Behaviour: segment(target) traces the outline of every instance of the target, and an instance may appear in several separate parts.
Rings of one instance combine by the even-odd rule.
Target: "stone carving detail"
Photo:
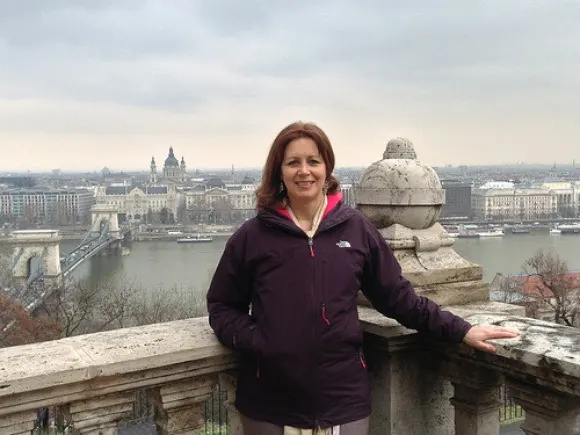
[[[399,224],[412,229],[425,229],[431,227],[438,219],[444,200],[444,191],[437,175],[433,169],[417,160],[416,155],[411,142],[405,139],[397,139],[389,141],[383,160],[373,163],[365,172],[358,186],[356,198],[360,208],[378,228],[384,228],[394,224]]]
[[[394,252],[403,269],[403,273],[420,291],[431,292],[430,296],[438,303],[451,304],[464,304],[488,299],[488,287],[482,280],[482,268],[461,257],[452,248],[454,241],[438,221],[445,197],[439,177],[431,167],[419,161],[412,142],[404,138],[397,138],[389,141],[383,154],[383,159],[372,164],[363,174],[355,192],[357,206],[379,230]],[[456,288],[457,283],[463,283],[461,291]]]
[[[413,160],[418,159],[412,143],[409,139],[400,137],[399,138],[391,139],[387,144],[386,150],[383,154],[383,159],[411,159]]]

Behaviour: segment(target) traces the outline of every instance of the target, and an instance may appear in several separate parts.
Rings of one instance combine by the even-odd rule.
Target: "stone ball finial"
[[[383,154],[383,159],[418,159],[412,143],[409,139],[400,137],[388,140],[386,148]]]
[[[434,225],[439,217],[444,200],[444,191],[438,176],[432,168],[418,161],[413,145],[408,139],[398,138],[389,141],[382,160],[374,163],[365,171],[356,189],[356,202],[361,211],[379,228],[385,228],[395,224],[399,224],[411,229],[425,229]]]

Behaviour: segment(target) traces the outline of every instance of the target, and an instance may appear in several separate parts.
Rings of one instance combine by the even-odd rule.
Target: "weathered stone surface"
[[[503,381],[502,375],[489,369],[457,361],[450,361],[446,366],[447,377],[451,380],[454,387],[454,394],[451,401],[455,409],[455,435],[498,435],[500,426],[498,416],[500,405],[500,387]]]
[[[25,434],[29,435],[34,427],[34,423],[37,417],[36,410],[32,411],[19,412],[17,413],[0,416],[0,433],[4,435],[14,435]]]
[[[129,410],[132,396],[125,396],[139,389],[160,387],[173,406],[187,406],[202,401],[211,392],[211,387],[196,381],[212,377],[214,385],[219,372],[237,367],[237,356],[220,345],[208,325],[206,317],[81,336],[39,344],[0,349],[0,359],[3,363],[0,367],[0,421],[18,414],[33,411],[42,406],[65,406],[70,404],[70,412],[75,422],[88,430],[115,426],[117,420]],[[123,397],[120,403],[109,403],[108,397]],[[176,384],[186,386],[180,391],[175,390]]]
[[[134,396],[128,392],[123,394],[117,394],[104,397],[97,397],[89,400],[77,401],[68,406],[65,412],[68,421],[71,421],[76,432],[83,435],[90,434],[116,434],[118,422],[131,414],[133,405]]]
[[[235,399],[235,393],[237,385],[237,377],[235,371],[226,371],[219,374],[219,382],[222,389],[226,391],[227,399],[225,403],[225,407],[227,411],[227,435],[244,435],[239,413],[234,405]]]
[[[69,404],[76,421],[92,422],[85,429],[109,430],[115,424],[104,414],[125,413],[128,409],[128,393],[145,388],[158,391],[165,415],[165,428],[175,427],[174,433],[179,433],[180,422],[191,420],[187,427],[198,425],[196,406],[209,394],[218,374],[236,368],[236,357],[218,343],[207,323],[207,317],[77,337],[40,344],[0,349],[0,429],[10,427],[11,432],[0,430],[8,435],[28,431],[37,407]],[[501,313],[501,309],[519,310],[520,308],[492,302],[482,304],[450,307],[451,311],[464,317],[474,324],[488,324],[512,327],[521,331],[522,337],[492,342],[499,348],[496,355],[476,352],[466,346],[427,342],[419,339],[418,334],[369,308],[359,307],[359,314],[365,332],[388,339],[376,350],[389,358],[378,358],[380,376],[376,378],[374,398],[381,406],[375,409],[374,421],[405,434],[403,427],[415,427],[419,435],[426,420],[442,418],[451,409],[445,407],[451,386],[437,366],[456,361],[460,367],[466,363],[503,375],[511,382],[520,382],[548,393],[578,398],[580,394],[580,330]],[[417,422],[408,422],[402,412],[410,407],[423,414]],[[426,389],[433,393],[428,400],[421,395]],[[439,428],[444,432],[446,424],[440,424]]]
[[[393,319],[386,317],[372,308],[363,306],[359,306],[359,317],[364,331],[379,336],[391,339],[408,336],[417,335],[416,331],[403,326]],[[522,313],[522,307],[499,303],[490,301],[477,304],[472,304],[464,306],[447,306],[442,308],[462,317],[467,318],[479,316],[486,312],[497,313],[497,315],[505,319],[512,319]]]
[[[576,397],[551,392],[549,390],[525,383],[514,381],[508,381],[508,385],[510,393],[517,404],[521,405],[525,412],[526,416],[525,422],[521,425],[522,430],[528,435],[576,435],[580,433],[580,399]]]
[[[34,390],[85,381],[99,377],[112,376],[123,373],[150,370],[155,368],[229,354],[217,341],[212,331],[207,325],[207,318],[198,318],[141,327],[120,329],[108,332],[78,336],[44,343],[0,349],[0,358],[3,362],[3,370],[0,370],[0,398],[13,394]]]
[[[515,329],[522,333],[518,338],[489,341],[498,349],[496,355],[486,354],[481,360],[493,365],[498,370],[513,378],[522,378],[528,383],[530,373],[535,377],[534,383],[550,389],[575,396],[580,396],[580,330],[556,324],[523,317],[507,317],[500,314],[486,313],[466,314],[465,318],[473,324],[499,326]]]
[[[379,228],[383,228],[396,224],[400,224],[411,229],[424,229],[433,225],[439,217],[441,207],[444,202],[444,191],[437,175],[431,167],[424,165],[418,161],[412,145],[410,141],[399,138],[388,143],[382,160],[374,163],[365,171],[356,189],[357,204],[365,215]]]
[[[451,384],[443,377],[443,365],[441,360],[434,359],[412,339],[387,340],[376,336],[367,336],[365,342],[365,353],[371,378],[372,388],[371,398],[373,411],[370,423],[370,435],[421,435],[425,434],[436,435],[453,435],[453,409],[448,405],[452,392]]]
[[[204,402],[210,395],[218,379],[217,374],[208,375],[197,378],[193,381],[166,384],[153,391],[153,399],[155,406],[155,421],[158,431],[161,435],[173,435],[189,433],[193,430],[201,427],[204,422],[202,408]]]
[[[489,292],[489,285],[482,281],[469,281],[471,282],[440,284],[436,284],[420,286],[416,286],[415,289],[418,295],[427,297],[435,302],[439,305],[452,306],[470,304],[476,301],[482,301],[486,302],[486,298]],[[358,296],[357,302],[359,306],[368,307],[372,306],[361,291]],[[514,310],[519,314],[523,313],[522,307],[514,307]]]

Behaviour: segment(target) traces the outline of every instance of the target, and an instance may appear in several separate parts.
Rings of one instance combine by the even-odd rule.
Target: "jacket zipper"
[[[330,326],[330,321],[327,316],[326,307],[326,296],[325,277],[325,273],[324,273],[326,265],[326,261],[324,260],[323,259],[321,268],[322,272],[322,280],[321,284],[322,290],[322,299],[321,312],[321,316],[323,320],[327,326]]]
[[[316,302],[316,264],[314,246],[313,237],[308,237],[308,243],[310,255],[312,262],[313,273],[312,278],[312,291],[313,309]],[[315,385],[314,391],[318,390],[317,389],[318,379],[317,354],[314,350],[313,384]],[[314,427],[318,426],[318,400],[319,399],[315,398],[314,409],[314,413],[313,417]],[[317,322],[313,322],[312,327],[313,338],[313,342],[317,342]]]
[[[313,238],[311,237],[308,238],[308,243],[310,254],[310,255],[313,259],[315,256],[314,247]]]
[[[330,325],[330,322],[326,314],[326,308],[325,304],[324,297],[323,298],[321,309],[321,316],[324,321],[326,325]],[[313,239],[314,238],[310,237],[308,239],[308,243],[310,255],[313,259],[315,257],[314,244]]]
[[[359,357],[362,368],[366,370],[367,369],[367,365],[365,360],[364,355],[362,350],[359,350]]]

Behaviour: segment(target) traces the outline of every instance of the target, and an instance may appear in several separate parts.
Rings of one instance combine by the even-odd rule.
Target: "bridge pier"
[[[59,244],[61,239],[58,230],[19,230],[13,232],[11,243],[13,247],[13,263],[12,276],[15,286],[20,287],[26,284],[31,275],[35,273],[31,266],[33,258],[37,257],[42,262],[43,280],[44,286],[60,286],[63,281],[63,275],[61,270],[60,255],[60,248]]]

